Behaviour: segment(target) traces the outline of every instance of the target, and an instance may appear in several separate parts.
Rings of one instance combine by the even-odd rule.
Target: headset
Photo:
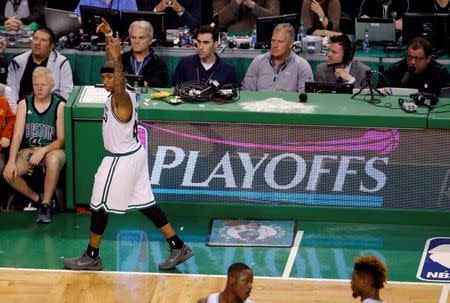
[[[344,35],[334,36],[330,37],[330,44],[332,43],[336,43],[342,46],[343,52],[342,64],[347,65],[352,61],[356,48],[354,42],[351,41],[347,35],[343,34]]]
[[[402,98],[399,98],[398,101],[401,108],[406,112],[411,113],[416,112],[418,107],[424,106],[429,108],[429,110],[432,110],[439,100],[437,96],[431,93],[421,92],[413,94],[412,93],[409,97],[411,98],[413,102],[408,101]],[[430,99],[430,104],[425,103],[426,99]]]
[[[426,106],[430,108],[434,107],[437,103],[438,103],[439,99],[434,93],[418,92],[420,93],[412,94],[410,96],[416,105],[421,106]],[[425,103],[426,99],[428,99],[430,100],[430,104],[429,105]]]

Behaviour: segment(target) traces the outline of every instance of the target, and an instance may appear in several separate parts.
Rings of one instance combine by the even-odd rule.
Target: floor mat
[[[296,226],[296,221],[290,221],[256,220],[213,219],[210,224],[209,235],[205,245],[212,246],[237,246],[260,247],[291,247],[293,243]]]

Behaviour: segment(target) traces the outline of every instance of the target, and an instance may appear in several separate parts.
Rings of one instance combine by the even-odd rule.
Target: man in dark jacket
[[[144,10],[150,11],[161,12],[165,12],[165,20],[166,28],[170,29],[174,29],[185,26],[185,25],[189,27],[191,32],[197,29],[202,23],[201,16],[202,18],[202,8],[201,10],[202,1],[196,0],[148,0],[144,2]]]
[[[407,50],[407,57],[394,64],[385,72],[386,80],[381,76],[379,86],[384,87],[388,86],[395,87],[400,87],[415,88],[422,92],[431,93],[437,96],[439,95],[441,88],[450,86],[450,75],[446,67],[442,65],[432,58],[432,47],[430,42],[424,38],[420,37],[416,37],[409,42]]]
[[[207,84],[215,80],[221,85],[230,84],[237,88],[238,84],[234,67],[229,63],[220,58],[214,51],[218,44],[219,32],[209,25],[204,25],[199,28],[197,36],[197,54],[184,57],[181,59],[176,68],[173,81],[174,86],[177,84],[191,81],[195,81]]]
[[[148,22],[143,20],[139,20],[131,23],[128,30],[130,40],[131,48],[128,52],[123,53],[121,58],[124,68],[125,74],[129,83],[133,86],[135,81],[138,81],[139,86],[144,86],[145,81],[147,86],[154,87],[166,87],[168,83],[168,71],[167,66],[161,58],[153,53],[151,46],[154,31],[152,25]],[[98,27],[97,31],[109,36],[113,35],[112,29],[105,19]]]
[[[167,87],[168,81],[168,71],[166,63],[161,58],[155,54],[150,46],[153,38],[153,27],[149,22],[140,20],[141,21],[134,21],[129,27],[129,34],[131,46],[131,50],[122,54],[122,60],[125,72],[129,81],[132,82],[132,75],[140,77],[139,84],[140,86],[144,86],[144,80],[151,87]]]

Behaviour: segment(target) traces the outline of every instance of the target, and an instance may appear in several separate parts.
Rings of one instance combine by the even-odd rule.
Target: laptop
[[[355,41],[361,41],[364,39],[365,31],[368,30],[369,38],[371,42],[396,42],[395,19],[391,18],[355,18]]]
[[[353,84],[339,83],[317,82],[305,82],[305,92],[308,93],[325,93],[346,94],[352,94],[354,86]]]
[[[80,26],[77,15],[72,11],[68,11],[50,8],[45,7],[44,10],[45,21],[47,26],[54,32],[56,36],[60,36],[71,33],[79,34],[80,30]]]

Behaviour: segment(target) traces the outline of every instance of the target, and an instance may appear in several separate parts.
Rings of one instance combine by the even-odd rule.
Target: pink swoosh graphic
[[[140,122],[148,127],[167,133],[200,141],[231,146],[250,148],[275,150],[286,151],[319,152],[324,151],[328,152],[345,151],[371,151],[375,152],[379,155],[386,155],[394,151],[397,147],[400,141],[400,134],[398,129],[386,129],[370,130],[364,133],[363,137],[327,141],[311,142],[288,142],[287,145],[272,145],[262,144],[231,141],[210,138],[202,136],[189,134],[168,129],[151,124]]]

